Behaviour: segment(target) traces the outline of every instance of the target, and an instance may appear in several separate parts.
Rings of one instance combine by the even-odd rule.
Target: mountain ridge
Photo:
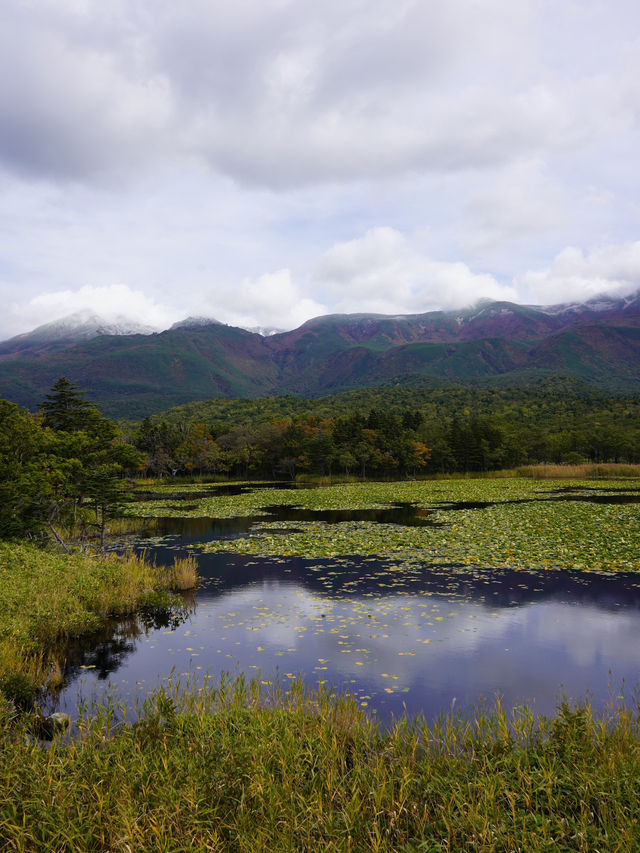
[[[121,314],[110,321],[93,311],[77,311],[60,319],[41,325],[28,332],[20,334],[0,343],[0,360],[18,356],[43,354],[67,348],[103,335],[126,336],[138,334],[149,335],[158,331],[154,327],[136,322]]]
[[[165,331],[148,334],[102,334],[77,342],[40,339],[26,350],[22,335],[0,345],[0,396],[34,409],[56,379],[63,375],[80,385],[111,416],[138,417],[197,400],[219,397],[259,397],[286,393],[312,397],[391,382],[398,377],[427,377],[453,383],[525,382],[531,377],[558,374],[572,376],[610,391],[636,393],[640,390],[640,293],[623,298],[598,297],[585,303],[543,307],[485,300],[464,310],[407,315],[337,314],[315,318],[290,331],[264,335],[204,318],[190,318]]]

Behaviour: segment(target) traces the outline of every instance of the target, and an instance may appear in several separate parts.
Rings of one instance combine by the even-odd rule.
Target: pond
[[[168,677],[218,681],[222,673],[242,674],[285,687],[293,678],[302,678],[312,687],[322,683],[351,693],[384,724],[403,714],[424,714],[430,721],[453,708],[463,710],[500,696],[505,706],[527,703],[538,713],[553,713],[560,699],[589,699],[599,708],[625,691],[630,695],[640,680],[640,575],[632,572],[616,574],[565,570],[529,571],[448,563],[404,563],[374,555],[312,559],[280,555],[267,557],[225,552],[204,553],[193,547],[216,539],[231,540],[249,535],[266,521],[285,538],[299,521],[339,525],[351,520],[428,529],[446,523],[447,514],[461,508],[441,501],[439,514],[405,501],[385,508],[323,511],[290,505],[272,506],[256,515],[217,519],[192,517],[141,519],[135,544],[164,564],[187,552],[197,556],[202,584],[189,598],[185,614],[147,614],[114,623],[92,639],[69,648],[65,687],[51,704],[74,715],[79,702],[115,694],[128,703],[133,717],[136,703]],[[612,503],[622,502],[618,491],[611,493]],[[607,497],[605,491],[587,497]]]

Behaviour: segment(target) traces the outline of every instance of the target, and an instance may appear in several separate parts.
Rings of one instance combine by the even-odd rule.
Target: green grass
[[[411,565],[456,563],[489,567],[537,570],[574,568],[589,571],[640,571],[640,518],[636,504],[607,504],[550,500],[568,485],[566,481],[492,478],[455,480],[345,484],[319,489],[275,490],[258,489],[247,494],[199,499],[196,508],[182,513],[160,501],[136,505],[135,511],[146,516],[174,514],[197,516],[227,517],[259,514],[266,505],[291,504],[312,509],[356,509],[387,506],[396,502],[411,502],[434,511],[430,517],[443,526],[430,528],[379,524],[372,522],[347,522],[329,525],[321,521],[288,523],[296,532],[278,534],[281,523],[265,522],[247,538],[210,542],[205,549],[268,556],[334,557],[349,555],[378,555]],[[575,496],[623,493],[634,486],[630,480],[575,480],[570,485]],[[438,508],[439,503],[480,502],[490,506],[449,511]]]
[[[13,725],[0,714],[0,832],[4,850],[21,851],[288,851],[528,851],[631,851],[640,845],[640,732],[637,712],[614,707],[605,718],[595,719],[590,706],[560,706],[553,718],[535,720],[524,707],[508,714],[500,706],[471,718],[447,718],[430,727],[420,720],[398,722],[390,731],[380,732],[350,697],[334,697],[326,692],[305,695],[299,683],[287,694],[264,695],[261,683],[239,681],[219,687],[185,692],[170,686],[149,697],[136,724],[114,727],[112,708],[80,723],[80,737],[72,742],[57,741],[47,750],[28,738],[28,717]]]
[[[56,657],[55,646],[66,638],[99,629],[107,616],[131,613],[146,603],[169,603],[168,596],[158,596],[158,590],[179,589],[173,569],[159,569],[136,555],[91,557],[80,554],[63,554],[25,543],[0,542],[0,691],[4,677],[19,672],[33,684],[42,684],[51,678],[58,679],[61,663]]]
[[[590,705],[560,705],[552,718],[536,718],[525,708],[468,711],[463,717],[448,717],[430,726],[420,719],[399,721],[389,730],[380,730],[353,697],[306,691],[298,680],[285,693],[280,687],[242,679],[213,686],[168,684],[148,697],[131,725],[126,709],[110,705],[82,710],[72,741],[61,736],[46,749],[33,735],[34,717],[29,711],[16,719],[0,693],[0,849],[10,851],[246,851],[427,851],[471,851],[475,853],[630,850],[640,848],[640,719],[637,706],[613,701],[604,716],[596,717]],[[377,553],[411,564],[452,560],[485,565],[582,567],[603,570],[638,568],[639,523],[636,506],[554,502],[544,499],[564,483],[493,479],[431,482],[375,483],[281,492],[271,490],[204,500],[190,515],[245,515],[269,504],[294,503],[312,508],[364,508],[408,500],[429,508],[441,502],[480,500],[494,504],[485,508],[433,513],[448,525],[440,528],[403,528],[395,525],[296,523],[302,532],[278,537],[266,524],[255,538],[213,546],[265,553]],[[170,574],[138,559],[67,556],[25,544],[0,543],[0,679],[22,673],[30,684],[45,679],[54,663],[46,653],[57,640],[98,627],[109,614],[133,612],[151,591],[170,584]],[[592,489],[628,489],[629,482],[573,482],[572,488],[585,495]],[[161,501],[139,507],[146,514],[163,514]]]

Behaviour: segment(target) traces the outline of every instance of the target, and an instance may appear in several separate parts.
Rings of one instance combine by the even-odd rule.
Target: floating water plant
[[[268,556],[330,557],[352,555],[377,555],[415,563],[441,564],[454,562],[495,567],[536,569],[575,568],[590,571],[640,571],[640,519],[635,502],[623,503],[626,494],[631,502],[638,497],[626,481],[578,481],[569,494],[557,491],[567,483],[546,480],[543,484],[526,479],[437,481],[357,484],[295,491],[295,505],[312,510],[361,510],[367,508],[388,507],[403,501],[434,511],[430,518],[440,524],[427,528],[361,521],[327,524],[321,521],[295,521],[295,531],[283,533],[278,522],[258,520],[282,501],[291,502],[291,492],[258,490],[246,494],[204,499],[187,515],[221,517],[256,516],[256,522],[247,537],[225,541],[210,541],[204,549]],[[148,517],[165,513],[162,502],[149,502],[134,509]],[[612,503],[594,502],[594,495]]]

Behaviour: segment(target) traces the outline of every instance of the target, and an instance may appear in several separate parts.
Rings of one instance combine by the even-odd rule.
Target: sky
[[[187,316],[206,316],[234,325],[291,329],[320,314],[360,312],[399,314],[462,308],[482,297],[543,305],[586,300],[599,294],[624,295],[640,289],[640,4],[633,0],[274,0],[1,0],[0,19],[0,340],[88,308],[110,319],[121,315],[161,329]]]

